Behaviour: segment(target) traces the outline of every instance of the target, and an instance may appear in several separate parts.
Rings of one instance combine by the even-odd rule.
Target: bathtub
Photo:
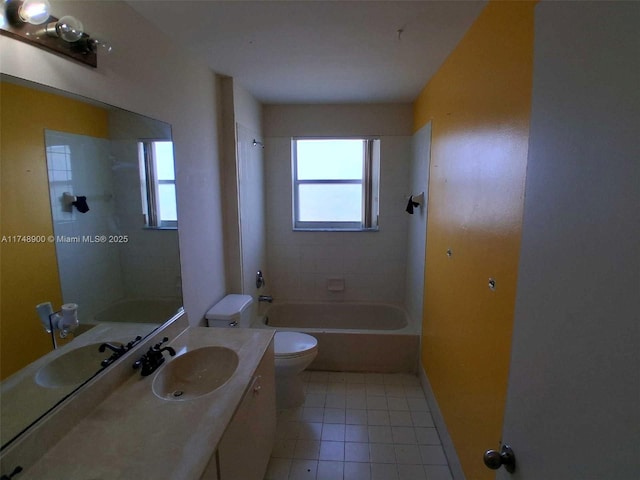
[[[418,363],[419,335],[410,329],[406,311],[398,306],[383,304],[339,303],[292,303],[274,303],[267,308],[264,314],[257,317],[256,327],[280,330],[304,332],[314,336],[318,341],[318,355],[309,368],[313,370],[375,372],[385,373],[415,372]]]
[[[128,322],[143,323],[162,324],[175,315],[182,306],[182,302],[175,299],[157,299],[147,298],[145,299],[125,299],[115,302],[93,317],[94,322]]]

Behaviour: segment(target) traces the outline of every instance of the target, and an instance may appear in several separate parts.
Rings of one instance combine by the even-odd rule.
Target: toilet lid
[[[297,332],[276,332],[274,342],[275,357],[293,357],[305,354],[317,348],[317,340],[313,336]]]

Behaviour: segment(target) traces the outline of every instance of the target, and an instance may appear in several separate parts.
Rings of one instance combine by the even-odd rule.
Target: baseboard
[[[452,475],[454,480],[466,480],[465,476],[463,471],[452,440],[446,427],[445,421],[436,399],[425,371],[422,365],[418,367],[421,384],[431,411],[432,416],[442,443],[443,449],[447,458]]]

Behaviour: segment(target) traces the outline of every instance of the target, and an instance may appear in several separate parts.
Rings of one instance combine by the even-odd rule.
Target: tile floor
[[[304,406],[279,411],[276,439],[265,480],[451,480],[451,475],[438,433],[417,376],[408,374],[380,374],[307,371],[303,373],[306,395]]]

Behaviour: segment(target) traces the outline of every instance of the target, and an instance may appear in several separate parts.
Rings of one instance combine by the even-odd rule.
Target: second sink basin
[[[96,343],[83,346],[69,351],[53,360],[38,371],[36,375],[36,382],[41,386],[49,388],[64,387],[79,384],[101,369],[101,361],[109,357],[112,353],[111,351],[99,352],[99,347],[102,343]],[[110,342],[117,345],[122,344],[119,342]]]
[[[153,381],[152,387],[154,394],[163,399],[168,400],[181,401],[194,399],[212,392],[226,383],[234,373],[239,363],[239,358],[235,351],[225,347],[215,346],[210,346],[189,351],[169,361],[156,375]]]

